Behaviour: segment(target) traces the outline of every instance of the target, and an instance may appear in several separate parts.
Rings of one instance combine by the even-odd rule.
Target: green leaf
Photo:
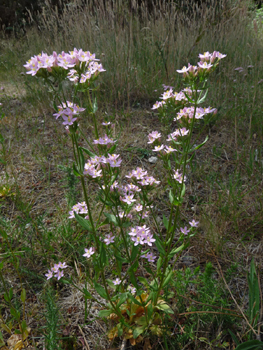
[[[165,251],[162,245],[161,241],[157,235],[154,235],[155,240],[156,238],[155,244],[160,254],[165,255]]]
[[[189,153],[190,153],[201,148],[208,140],[209,138],[210,137],[206,136],[205,140],[200,144],[190,150]]]
[[[182,200],[185,194],[186,188],[185,184],[183,183],[182,189],[180,197],[181,201]]]
[[[163,288],[168,285],[174,273],[174,272],[172,269],[168,274],[163,283]]]
[[[54,100],[53,105],[54,109],[58,114],[59,111],[57,106]]]
[[[137,305],[142,306],[141,302],[136,299],[132,294],[129,294],[129,298],[131,299],[133,303]]]
[[[120,322],[118,325],[117,323],[118,333],[118,337],[121,337],[123,333],[123,330],[122,325]]]
[[[133,270],[128,270],[128,275],[129,273],[130,280],[133,286],[137,288],[135,289],[138,289],[138,286],[135,275]]]
[[[201,104],[206,98],[208,91],[208,89],[207,89],[204,95],[204,96],[199,99],[198,98],[197,104]]]
[[[21,327],[23,332],[25,332],[27,328],[27,324],[25,320],[24,319],[21,323]]]
[[[133,331],[133,338],[136,339],[139,335],[143,333],[144,329],[144,327],[136,327]]]
[[[262,342],[258,340],[251,340],[244,343],[238,345],[235,350],[256,350],[263,349],[263,342]]]
[[[84,294],[86,299],[91,299],[92,297],[92,296],[86,288],[84,286],[83,291]]]
[[[98,294],[103,298],[107,300],[108,300],[108,297],[106,291],[103,287],[104,286],[102,286],[96,282],[94,282],[94,287]]]
[[[103,214],[106,216],[109,221],[110,222],[111,222],[116,226],[118,226],[117,218],[112,214],[106,213]]]
[[[9,299],[11,302],[11,300],[13,296],[13,290],[12,287],[9,291]]]
[[[153,313],[153,306],[150,302],[147,307],[148,320],[149,318],[150,320]]]
[[[94,101],[92,108],[92,113],[96,113],[97,109],[98,111],[98,106],[96,97],[95,96]]]
[[[21,299],[22,303],[25,303],[26,297],[26,290],[23,288],[21,292]]]
[[[158,292],[158,281],[159,280],[155,279],[150,283],[150,285],[152,289],[153,290],[157,292]]]
[[[250,323],[252,326],[257,323],[259,317],[260,307],[260,293],[257,274],[255,265],[254,260],[255,259],[252,259],[248,276],[249,294],[249,311],[248,309]]]
[[[0,229],[0,232],[3,238],[7,240],[8,240],[8,238],[7,234],[4,230]]]
[[[102,242],[100,242],[100,258],[101,264],[104,268],[106,266],[107,262],[107,258],[106,251],[104,245],[104,243]]]
[[[122,293],[119,300],[117,304],[117,308],[119,308],[127,299],[127,293]]]
[[[235,341],[236,345],[239,345],[240,343],[234,333],[229,329],[228,330],[233,340]]]
[[[161,267],[163,262],[163,261],[162,257],[159,257],[158,261],[157,262],[157,270],[158,272]]]
[[[149,284],[147,279],[141,276],[138,276],[138,280],[146,287],[150,286],[149,285]]]
[[[112,154],[115,150],[117,146],[115,143],[108,151],[109,154]]]
[[[168,230],[169,222],[165,215],[163,213],[163,222],[166,229],[167,230]]]
[[[87,154],[92,158],[94,158],[96,155],[94,153],[87,149],[83,147],[79,147],[81,150]]]
[[[80,158],[80,173],[83,174],[84,170],[85,161],[83,153],[81,148],[79,148]]]
[[[184,249],[185,245],[186,244],[182,244],[182,245],[176,248],[175,248],[169,253],[168,257],[169,261],[174,255],[178,253],[182,250]]]
[[[73,164],[73,172],[75,176],[81,176],[82,175],[77,168],[74,162]]]
[[[99,310],[98,316],[102,318],[110,316],[110,314],[113,312],[110,310],[101,310],[100,312]]]
[[[79,215],[75,212],[74,211],[74,215],[78,223],[85,229],[89,231],[92,231],[92,228],[88,220],[86,219],[85,219]]]
[[[10,310],[11,315],[18,321],[20,320],[20,312],[15,309],[16,308],[11,307]]]
[[[169,197],[170,202],[172,205],[174,201],[174,197],[171,189],[170,188]]]
[[[174,313],[172,309],[165,303],[159,303],[161,304],[157,304],[156,307],[158,309],[163,311],[168,314],[172,314]]]
[[[136,246],[134,245],[132,249],[131,257],[131,261],[134,261],[136,258],[138,254],[139,249],[138,245]]]

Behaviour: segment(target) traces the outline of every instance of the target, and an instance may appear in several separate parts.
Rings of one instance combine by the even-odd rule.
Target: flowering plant
[[[117,142],[112,136],[110,123],[102,122],[105,131],[103,136],[99,135],[97,121],[94,115],[97,109],[96,103],[92,100],[90,92],[94,87],[94,83],[100,72],[105,71],[93,54],[75,49],[71,52],[58,54],[54,52],[51,56],[43,53],[30,59],[25,66],[30,74],[43,78],[53,84],[69,78],[75,85],[75,91],[72,102],[65,99],[62,85],[60,91],[62,96],[58,96],[60,103],[54,115],[56,119],[61,118],[71,138],[75,161],[73,168],[75,175],[79,177],[82,186],[84,201],[74,205],[69,213],[69,219],[75,219],[87,232],[87,248],[83,249],[83,256],[91,261],[95,272],[93,276],[87,276],[89,283],[105,301],[104,309],[100,311],[99,316],[112,320],[115,324],[108,334],[110,339],[120,336],[134,344],[141,339],[143,334],[150,331],[159,336],[164,333],[163,315],[169,316],[173,311],[169,304],[169,299],[165,293],[174,274],[174,266],[180,255],[190,244],[190,238],[196,234],[198,223],[194,218],[181,226],[180,210],[186,191],[186,169],[194,154],[207,140],[196,146],[191,141],[194,125],[198,119],[203,119],[216,110],[212,107],[204,108],[200,106],[206,98],[208,77],[215,70],[221,59],[226,56],[217,52],[200,54],[197,66],[189,65],[178,71],[183,77],[187,87],[178,93],[166,86],[160,102],[156,102],[153,108],[158,111],[159,116],[165,120],[167,115],[172,115],[178,127],[166,137],[167,144],[162,143],[163,135],[157,131],[152,131],[148,136],[149,142],[165,167],[169,192],[169,216],[163,215],[164,232],[157,218],[153,194],[161,183],[144,169],[138,167],[130,171],[124,178],[119,177],[122,160],[120,154],[116,154]],[[94,125],[94,141],[89,143],[89,148],[81,147],[78,142],[80,129],[79,120],[79,113],[91,114]],[[47,279],[56,278],[65,282],[64,271],[66,264],[59,262],[46,273]],[[89,99],[89,106],[85,109],[78,106],[75,102],[77,92],[87,92]],[[92,183],[97,187],[99,204],[94,211],[92,201],[87,188]],[[82,291],[86,299],[96,299],[86,287]],[[114,280],[106,278],[110,270],[116,276]],[[144,277],[147,272],[148,279]]]

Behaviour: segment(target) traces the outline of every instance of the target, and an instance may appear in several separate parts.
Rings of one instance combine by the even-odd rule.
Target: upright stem
[[[165,273],[167,269],[169,261],[169,253],[171,252],[171,248],[173,243],[174,236],[179,213],[179,205],[178,203],[176,210],[174,223],[172,227],[170,226],[172,225],[173,205],[172,206],[170,214],[168,229],[167,228],[169,244],[168,245],[165,257],[163,269],[163,273],[162,273],[159,286],[156,297],[155,304],[156,305],[159,296],[161,291],[165,276]],[[180,197],[183,189],[184,181],[185,174],[186,170],[187,157],[189,152],[191,138],[193,130],[193,127],[195,120],[196,109],[198,104],[197,95],[197,88],[196,86],[194,90],[195,94],[194,115],[191,123],[190,128],[189,138],[188,138],[184,156],[183,164],[182,185],[181,183],[179,197]],[[171,234],[169,234],[170,228],[171,230]]]

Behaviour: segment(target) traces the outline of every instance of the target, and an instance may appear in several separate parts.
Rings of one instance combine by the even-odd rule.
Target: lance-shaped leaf
[[[108,221],[109,219],[109,222],[111,222],[116,226],[118,226],[118,222],[116,216],[112,214],[106,213],[103,214],[107,217]]]
[[[251,340],[249,341],[245,341],[247,342],[238,345],[235,350],[259,350],[263,349],[263,342],[262,342],[258,340]]]
[[[190,153],[199,149],[208,141],[209,137],[207,135],[205,139],[201,144],[200,144],[191,149],[189,152]]]
[[[79,147],[81,150],[87,154],[92,158],[94,158],[96,155],[94,153],[87,149],[83,147]]]
[[[163,283],[163,288],[168,285],[174,273],[174,272],[172,269],[168,274]]]
[[[75,164],[76,163],[73,163],[73,172],[75,176],[79,176],[78,177],[83,175],[84,174],[80,173],[79,168],[78,170]]]
[[[92,231],[92,227],[90,223],[87,219],[85,219],[79,215],[75,212],[74,211],[74,215],[78,223],[85,229],[89,231]]]
[[[165,255],[165,251],[162,245],[161,241],[157,235],[154,235],[155,240],[156,238],[155,244],[158,250],[161,255]]]
[[[176,248],[175,248],[169,253],[168,258],[169,260],[173,258],[173,256],[181,251],[185,248],[185,244],[182,244],[182,245]]]
[[[96,282],[94,282],[94,287],[98,294],[103,298],[107,300],[108,300],[108,296],[105,289],[102,287],[104,286],[102,286]]]
[[[207,89],[203,97],[199,98],[197,102],[197,104],[201,104],[206,98],[208,91],[208,89]]]

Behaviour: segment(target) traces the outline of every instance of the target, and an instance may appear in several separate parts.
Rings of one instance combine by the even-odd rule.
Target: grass
[[[221,307],[232,309],[234,314],[240,315],[223,282],[217,262],[221,265],[229,287],[244,312],[248,310],[248,287],[246,276],[252,257],[256,260],[258,272],[262,272],[262,249],[263,207],[262,184],[263,162],[262,83],[263,47],[259,15],[245,1],[211,2],[210,8],[200,7],[189,18],[183,8],[179,9],[171,2],[161,3],[150,13],[144,3],[142,9],[125,7],[124,2],[103,3],[98,1],[97,11],[88,6],[82,8],[80,0],[73,2],[58,16],[53,8],[46,6],[45,13],[36,19],[36,26],[28,29],[26,35],[18,39],[2,36],[0,43],[1,53],[0,60],[1,100],[3,112],[0,122],[1,145],[0,156],[0,226],[7,234],[7,239],[1,237],[1,258],[4,263],[2,273],[9,289],[13,288],[13,307],[22,314],[20,279],[13,266],[17,266],[26,292],[26,324],[32,329],[24,342],[34,348],[40,348],[46,341],[48,348],[81,349],[85,346],[91,349],[121,348],[119,343],[110,344],[105,336],[106,326],[97,316],[99,304],[92,305],[89,317],[85,320],[85,301],[69,286],[53,283],[56,297],[48,289],[44,275],[53,262],[67,261],[75,283],[82,289],[85,284],[85,273],[93,273],[82,256],[86,241],[86,231],[67,219],[69,208],[77,201],[81,200],[79,184],[71,170],[72,156],[69,139],[58,121],[54,120],[51,97],[37,80],[25,75],[23,65],[31,56],[43,51],[48,53],[82,47],[96,53],[107,71],[101,79],[98,119],[114,121],[116,137],[120,133],[119,144],[124,165],[123,173],[135,166],[142,166],[159,178],[165,178],[164,170],[157,164],[148,163],[147,159],[153,155],[145,137],[151,130],[161,130],[162,126],[151,108],[162,92],[162,83],[181,88],[176,70],[189,62],[194,63],[199,52],[218,50],[228,55],[211,80],[208,104],[218,109],[217,115],[206,125],[202,125],[195,133],[196,142],[203,141],[204,135],[209,134],[210,140],[196,155],[191,164],[183,213],[185,221],[194,214],[201,223],[200,233],[176,265],[176,277],[170,293],[174,293],[176,316],[171,327],[173,336],[167,335],[167,346],[173,349],[215,349],[224,345],[227,350],[236,345],[227,329],[238,336],[240,342],[248,340],[249,327],[242,323],[242,319],[234,316],[195,312],[200,311],[214,311]],[[10,313],[10,306],[1,298],[0,310],[3,346],[21,325],[22,319]],[[166,209],[167,192],[163,191],[157,200],[162,204],[161,218]],[[157,338],[150,341],[154,349],[160,349],[165,346],[163,338]],[[96,190],[91,186],[90,194],[96,207]],[[84,121],[87,134],[92,131],[88,120]],[[54,310],[59,310],[59,323],[54,317]],[[41,327],[52,327],[49,333],[41,331]],[[220,17],[216,11],[215,3],[219,3]],[[39,311],[47,307],[46,317]],[[0,284],[1,295],[5,291]],[[58,344],[52,341],[59,337]]]

